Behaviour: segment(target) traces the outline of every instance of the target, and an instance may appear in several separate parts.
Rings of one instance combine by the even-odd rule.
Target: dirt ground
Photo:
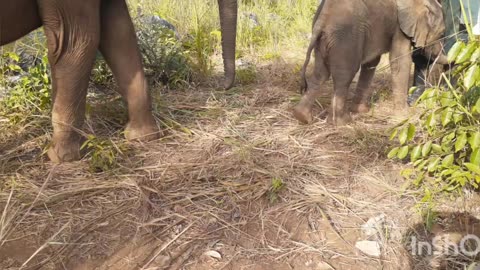
[[[1,146],[0,174],[0,269],[70,269],[75,270],[104,269],[186,269],[190,270],[225,269],[306,269],[366,270],[383,269],[465,269],[466,260],[454,259],[449,261],[435,256],[410,256],[407,238],[413,234],[428,240],[435,234],[462,234],[480,231],[478,195],[469,193],[436,207],[442,214],[435,219],[437,231],[427,231],[422,218],[414,206],[422,198],[415,190],[408,186],[399,174],[404,165],[386,160],[386,148],[390,145],[388,129],[395,123],[390,110],[388,69],[382,69],[375,77],[375,104],[370,114],[355,116],[355,124],[339,128],[329,127],[323,117],[317,117],[312,125],[300,125],[289,112],[299,98],[297,73],[301,60],[280,58],[258,67],[256,81],[227,91],[214,87],[204,86],[168,91],[153,90],[161,110],[159,118],[167,132],[159,141],[133,145],[115,168],[104,172],[91,173],[88,159],[68,164],[54,165],[41,155],[43,143],[48,140],[48,135],[24,129]],[[95,112],[109,111],[110,115],[92,114],[86,124],[88,131],[103,136],[111,136],[118,145],[125,143],[120,134],[122,121],[114,123],[107,122],[114,116],[122,119],[122,113],[107,107],[106,103],[96,105]],[[370,218],[385,215],[385,222],[376,239],[381,245],[381,255],[377,257],[364,254],[354,246],[358,240],[373,240],[362,232],[362,227]]]

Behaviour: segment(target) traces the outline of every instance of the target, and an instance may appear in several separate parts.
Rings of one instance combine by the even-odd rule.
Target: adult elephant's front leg
[[[159,138],[159,131],[151,111],[151,99],[148,90],[140,53],[138,47],[133,24],[124,0],[105,0],[101,2],[101,36],[100,47],[101,51],[112,71],[118,84],[120,93],[127,102],[129,115],[129,121],[125,133],[127,139],[131,140],[135,139],[148,140]]]
[[[39,0],[38,2],[45,33],[47,38],[48,56],[52,71],[52,86],[53,108],[52,112],[53,138],[52,144],[48,152],[49,158],[54,162],[72,161],[80,158],[80,137],[78,130],[82,127],[84,119],[87,88],[90,74],[94,61],[99,42],[100,23],[99,18],[100,0],[81,1],[75,0]]]
[[[392,87],[394,102],[394,110],[396,115],[405,115],[407,112],[407,98],[411,67],[412,63],[411,52],[411,42],[401,31],[397,31],[394,38],[390,52],[390,61],[392,81]]]

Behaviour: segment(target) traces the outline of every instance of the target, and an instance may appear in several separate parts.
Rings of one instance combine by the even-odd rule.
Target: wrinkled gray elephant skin
[[[351,121],[350,111],[355,113],[370,111],[368,101],[372,93],[371,82],[382,54],[389,53],[394,103],[394,112],[403,115],[407,110],[407,95],[411,65],[412,64],[411,53],[412,44],[419,48],[426,48],[426,53],[438,56],[440,61],[445,61],[445,57],[441,52],[441,46],[428,46],[441,38],[444,31],[442,8],[438,0],[323,0],[320,5],[314,18],[312,28],[312,37],[309,45],[305,62],[302,71],[302,91],[305,91],[300,102],[295,107],[293,112],[296,119],[303,123],[309,123],[313,121],[312,106],[328,79],[332,76],[334,87],[331,109],[327,121],[335,125],[345,125]],[[318,87],[308,87],[305,74],[313,50],[315,57],[313,75],[318,83]],[[349,108],[347,104],[347,97],[348,89],[354,77],[360,69],[360,75],[353,102]]]
[[[51,68],[53,105],[52,112],[53,136],[48,155],[54,163],[80,159],[80,136],[78,132],[82,127],[85,115],[87,85],[98,49],[110,67],[118,85],[118,91],[127,102],[129,120],[125,133],[128,140],[152,140],[158,138],[160,133],[151,110],[151,102],[134,28],[125,0],[0,0],[0,46],[12,42],[43,26],[47,41],[48,57]],[[237,0],[218,0],[222,34],[222,44],[225,69],[225,88],[232,87],[235,76],[235,46],[237,11]]]

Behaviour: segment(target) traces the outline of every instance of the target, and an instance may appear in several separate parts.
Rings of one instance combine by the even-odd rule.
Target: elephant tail
[[[306,70],[310,61],[312,52],[313,50],[318,44],[321,33],[321,26],[319,22],[319,19],[321,11],[326,1],[327,0],[321,0],[320,4],[315,14],[314,19],[312,25],[312,35],[310,43],[308,48],[305,61],[301,71],[301,85],[300,92],[303,93],[307,91],[308,86],[306,78]]]

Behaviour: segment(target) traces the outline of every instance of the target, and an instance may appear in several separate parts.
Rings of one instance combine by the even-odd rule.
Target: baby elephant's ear
[[[443,31],[444,27],[442,8],[440,4],[435,0],[396,0],[397,7],[398,21],[402,32],[413,40],[416,47],[425,47],[427,44],[429,36],[440,36]]]

